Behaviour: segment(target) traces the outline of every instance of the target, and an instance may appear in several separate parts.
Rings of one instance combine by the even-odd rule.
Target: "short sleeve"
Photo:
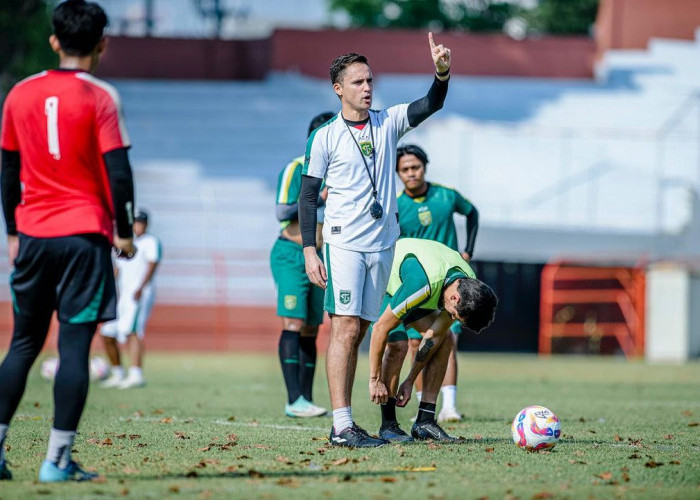
[[[129,147],[130,143],[123,117],[121,106],[121,101],[116,89],[111,88],[110,91],[99,92],[96,104],[96,123],[98,131],[98,139],[100,151],[103,154],[116,149]]]
[[[139,250],[144,252],[144,256],[147,262],[151,263],[155,263],[160,262],[161,258],[161,245],[159,240],[154,237],[150,237],[145,243]]]
[[[329,160],[328,152],[324,142],[328,132],[328,126],[315,130],[308,139],[303,170],[301,174],[309,176],[324,179],[327,171]]]
[[[397,139],[402,137],[406,133],[412,129],[409,123],[408,116],[408,110],[409,104],[407,103],[391,106],[387,111],[388,115],[394,126],[397,135]]]
[[[0,148],[10,151],[19,151],[19,146],[15,126],[12,115],[12,92],[10,92],[5,100],[2,116],[2,121],[0,125]]]
[[[404,319],[409,313],[422,305],[430,298],[431,292],[430,284],[427,276],[423,268],[416,257],[407,257],[401,264],[399,271],[402,284],[390,300],[390,306],[394,315],[399,319]]]
[[[455,202],[455,210],[456,212],[466,216],[473,210],[473,204],[467,199],[462,196],[458,191],[454,190]]]
[[[285,167],[278,181],[278,194],[276,204],[286,204],[291,205],[297,203],[300,194],[301,186],[301,177],[302,165],[297,161],[293,161]]]

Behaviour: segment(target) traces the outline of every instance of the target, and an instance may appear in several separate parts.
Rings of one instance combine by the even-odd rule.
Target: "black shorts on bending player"
[[[116,318],[116,292],[111,257],[111,246],[104,236],[97,234],[87,234],[50,238],[39,238],[19,234],[19,252],[15,262],[15,268],[10,279],[15,314],[34,315],[41,311],[56,310],[60,322],[76,324],[107,321]]]

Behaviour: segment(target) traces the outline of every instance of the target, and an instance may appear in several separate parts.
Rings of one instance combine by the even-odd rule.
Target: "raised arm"
[[[443,107],[444,101],[447,93],[450,68],[451,64],[451,52],[449,48],[443,46],[442,44],[436,45],[434,41],[432,33],[429,33],[429,45],[436,73],[435,78],[427,95],[411,103],[408,108],[408,119],[410,127],[416,127],[431,115]]]

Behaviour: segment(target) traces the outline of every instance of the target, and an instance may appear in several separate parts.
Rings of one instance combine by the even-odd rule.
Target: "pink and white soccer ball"
[[[105,379],[109,373],[110,368],[107,362],[101,356],[94,356],[89,360],[90,379],[93,381],[99,381]],[[54,380],[59,366],[59,357],[50,357],[43,361],[40,368],[41,375],[44,379],[52,381]]]
[[[535,451],[545,449],[550,449],[556,445],[561,435],[561,426],[558,417],[550,410],[542,406],[533,405],[525,408],[518,413],[515,417],[512,424],[512,434],[514,443],[520,448],[530,451]]]

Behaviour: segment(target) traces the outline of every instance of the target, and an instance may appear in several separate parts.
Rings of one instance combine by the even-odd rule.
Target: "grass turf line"
[[[37,470],[44,456],[52,412],[51,385],[39,377],[37,364],[30,375],[27,391],[8,434],[7,455],[16,479],[0,483],[0,499],[27,498],[100,498],[116,496],[130,498],[319,498],[355,495],[365,498],[533,498],[700,498],[700,425],[700,364],[657,366],[606,358],[461,355],[458,407],[466,416],[465,422],[445,425],[450,433],[467,438],[464,444],[444,445],[415,444],[368,450],[329,448],[326,440],[331,424],[331,418],[293,419],[283,416],[284,388],[275,356],[243,355],[158,355],[147,357],[148,387],[132,390],[101,389],[93,385],[74,450],[76,459],[104,475],[104,483],[46,485],[36,484]],[[510,421],[521,408],[532,404],[546,405],[562,419],[563,439],[551,453],[531,454],[517,449],[510,439]],[[380,421],[379,409],[367,399],[367,358],[362,357],[357,371],[353,410],[357,423],[375,433]],[[316,403],[329,407],[322,360],[316,382]],[[413,400],[407,409],[397,411],[403,427],[408,430],[417,405]]]

